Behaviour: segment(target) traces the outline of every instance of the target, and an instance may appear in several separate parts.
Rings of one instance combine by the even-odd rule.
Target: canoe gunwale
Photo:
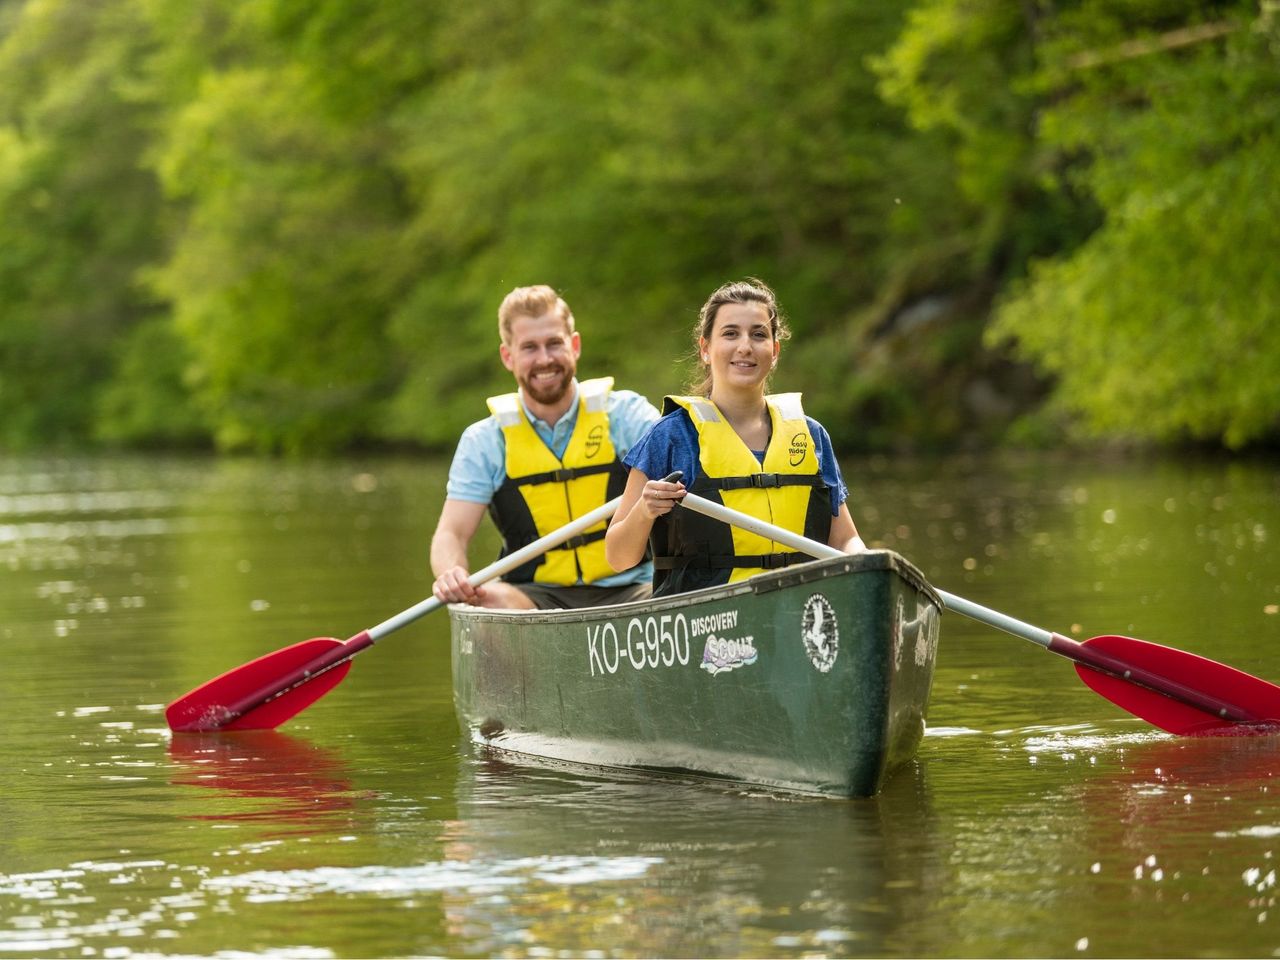
[[[615,617],[641,609],[659,611],[682,607],[696,602],[713,601],[749,594],[760,595],[797,585],[821,580],[853,572],[890,570],[897,573],[915,589],[927,595],[942,613],[945,608],[943,601],[918,568],[893,550],[881,549],[827,559],[818,559],[778,571],[761,574],[733,584],[709,587],[676,595],[587,608],[522,610],[481,608],[463,604],[449,605],[450,616],[475,621],[516,621],[534,623],[576,623],[586,620]]]

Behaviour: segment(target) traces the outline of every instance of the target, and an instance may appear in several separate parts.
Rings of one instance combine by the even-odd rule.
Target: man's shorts
[[[652,593],[652,585],[648,583],[632,584],[613,587],[599,587],[587,585],[560,586],[535,583],[512,584],[528,596],[538,609],[572,609],[624,603],[649,598]]]

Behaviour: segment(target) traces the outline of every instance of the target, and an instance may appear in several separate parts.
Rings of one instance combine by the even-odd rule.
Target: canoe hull
[[[461,606],[450,607],[455,704],[461,728],[473,742],[504,752],[575,764],[645,770],[725,779],[774,790],[842,797],[874,796],[890,772],[913,758],[923,735],[943,604],[915,568],[891,550],[809,563],[735,584],[662,599],[585,610],[520,613]]]

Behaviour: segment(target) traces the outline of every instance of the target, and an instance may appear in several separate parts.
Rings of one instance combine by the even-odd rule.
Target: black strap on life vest
[[[714,478],[705,478],[705,487],[723,490],[778,488],[788,486],[808,486],[813,487],[826,486],[821,474],[803,475],[791,474],[761,473],[745,476]]]
[[[714,569],[733,568],[748,568],[781,569],[794,564],[809,562],[812,558],[806,554],[797,552],[778,553],[753,555],[693,554],[689,555],[654,557],[654,569],[669,570],[690,567]]]
[[[607,530],[598,530],[590,533],[580,534],[569,539],[555,549],[573,550],[605,538]]]
[[[503,545],[499,557],[506,556],[537,540],[541,536],[523,496],[518,489],[520,485],[531,482],[548,482],[553,473],[610,473],[605,494],[606,501],[620,495],[625,487],[629,469],[618,459],[614,463],[581,468],[571,468],[513,479],[508,477],[495,493],[489,507],[489,512],[502,537]],[[546,554],[541,554],[502,577],[506,582],[519,583],[532,581]],[[606,535],[604,529],[577,536],[554,550],[576,549],[601,539]]]
[[[559,483],[565,483],[578,477],[610,472],[614,467],[614,463],[603,463],[582,467],[562,468],[551,471],[527,475],[517,478],[509,478],[507,482],[514,486],[522,486],[554,482]]]
[[[733,568],[777,569],[811,560],[801,552],[738,556],[732,553],[733,539],[731,527],[723,522],[678,506],[669,513],[656,519],[650,535],[655,570],[654,596],[666,596],[728,582]],[[809,500],[804,527],[805,535],[820,542],[828,542],[832,520],[830,492],[819,476]],[[690,490],[718,503],[722,503],[720,491],[712,487],[716,479],[699,476]]]

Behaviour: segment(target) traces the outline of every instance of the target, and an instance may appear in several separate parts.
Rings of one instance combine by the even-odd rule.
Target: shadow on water
[[[783,797],[708,781],[520,764],[467,751],[432,774],[456,781],[441,790],[457,800],[435,808],[432,849],[369,860],[307,862],[279,847],[256,866],[204,881],[204,888],[238,909],[269,910],[272,904],[355,910],[370,899],[412,910],[423,924],[385,928],[365,943],[396,951],[473,955],[522,955],[537,948],[575,955],[599,951],[626,956],[765,956],[914,954],[913,921],[945,890],[948,868],[924,764],[912,764],[893,777],[880,797],[853,801]],[[358,792],[340,755],[298,737],[272,732],[174,738],[170,750],[172,785],[207,798],[193,820],[282,828],[271,835],[296,838],[346,818],[354,806],[388,807],[406,799]]]

